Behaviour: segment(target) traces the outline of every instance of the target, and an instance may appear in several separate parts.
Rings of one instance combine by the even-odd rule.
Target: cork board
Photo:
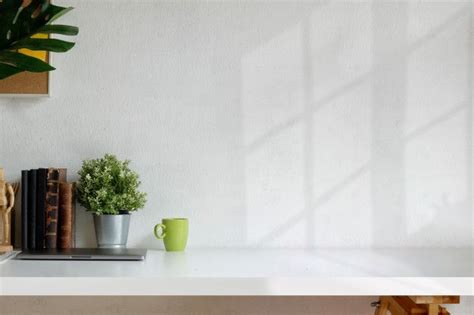
[[[36,73],[30,72],[22,72],[2,80],[0,80],[0,96],[5,94],[12,95],[22,95],[26,96],[31,95],[49,95],[49,72]],[[48,52],[42,51],[34,51],[27,49],[20,49],[19,52],[29,56],[34,57],[49,63],[50,57]],[[48,38],[48,34],[37,34],[31,38]]]
[[[49,95],[49,72],[37,73],[27,72],[23,72],[17,74],[13,76],[0,81],[0,94],[18,94],[29,95],[27,94],[36,95]]]

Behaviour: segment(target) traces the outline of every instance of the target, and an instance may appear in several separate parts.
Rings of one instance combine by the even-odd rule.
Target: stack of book
[[[67,170],[60,168],[39,168],[41,169],[23,170],[21,176],[21,225],[22,249],[63,248],[73,248],[75,245],[75,198],[74,194],[75,190],[75,184],[67,182]]]

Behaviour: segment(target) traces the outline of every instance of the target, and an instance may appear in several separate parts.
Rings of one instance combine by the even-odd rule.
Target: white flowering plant
[[[119,161],[115,155],[107,154],[102,158],[83,161],[82,168],[78,173],[80,178],[77,187],[79,203],[88,211],[98,215],[106,214],[111,215],[120,214],[124,212],[130,212],[143,208],[146,202],[146,193],[140,192],[138,189],[141,183],[138,174],[129,168],[130,160]]]

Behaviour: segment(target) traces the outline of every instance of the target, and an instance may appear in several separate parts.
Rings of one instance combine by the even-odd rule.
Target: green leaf
[[[66,25],[46,25],[38,29],[38,33],[50,34],[54,33],[57,34],[66,35],[70,36],[77,35],[79,31],[78,27]]]
[[[36,31],[36,29],[46,24],[51,16],[51,6],[48,0],[31,0],[31,2],[10,0],[3,0],[5,7],[0,10],[1,21],[0,26],[0,48],[7,48],[11,43],[23,38],[28,37]]]
[[[0,12],[4,10],[15,8],[16,8],[20,5],[21,1],[17,0],[4,0],[0,2]]]
[[[78,190],[78,200],[87,210],[99,215],[102,214],[119,214],[119,210],[135,211],[144,207],[146,200],[146,193],[139,191],[140,182],[138,174],[130,169],[129,164],[130,160],[119,161],[115,155],[106,154],[103,158],[83,161],[82,168],[78,173],[80,177],[77,188]]]
[[[29,38],[17,42],[12,44],[11,48],[13,49],[28,48],[26,49],[58,52],[65,52],[71,49],[75,44],[75,43],[65,41],[56,39],[39,39]]]
[[[50,0],[32,0],[29,2],[18,0],[0,0],[0,49],[7,49],[13,43],[31,36],[32,35],[37,33],[39,28],[53,21],[70,11],[73,8],[68,8],[57,6],[50,4]]]
[[[51,16],[46,24],[50,24],[55,20],[56,20],[67,13],[74,9],[73,7],[68,7],[66,8],[53,5],[50,5],[51,11]]]
[[[5,64],[0,63],[0,80],[2,80],[6,78],[16,74],[22,72],[23,70],[16,67]]]
[[[50,65],[49,64],[38,59],[33,57],[27,56],[23,54],[17,52],[7,51],[0,51],[0,63],[16,67],[23,70],[33,72],[42,72],[54,70],[55,68]]]

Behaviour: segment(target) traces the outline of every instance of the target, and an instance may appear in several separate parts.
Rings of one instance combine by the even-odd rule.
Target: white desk
[[[0,295],[213,295],[418,295],[474,295],[473,249],[423,250],[265,250],[203,249],[177,253],[169,253],[149,249],[146,262],[58,261],[30,261],[10,260],[0,265]]]

